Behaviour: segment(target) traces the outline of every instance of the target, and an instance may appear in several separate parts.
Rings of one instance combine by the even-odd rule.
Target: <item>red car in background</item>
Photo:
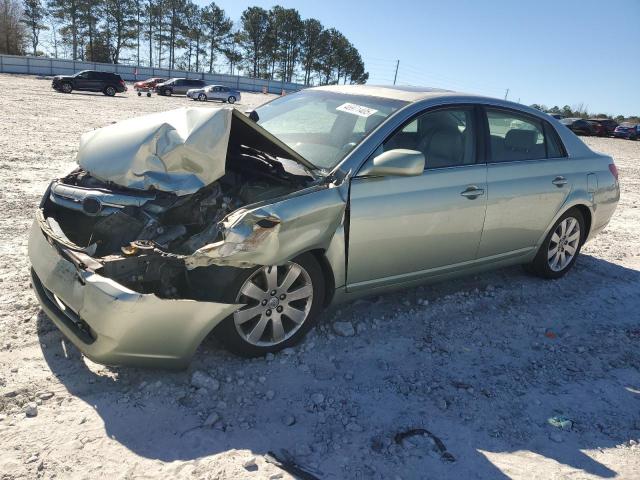
[[[594,130],[594,134],[598,136],[602,136],[607,137],[612,136],[618,124],[616,121],[610,119],[602,118],[596,118],[592,119],[587,120],[592,126]]]
[[[166,79],[158,77],[154,77],[146,80],[140,81],[134,83],[134,90],[138,91],[143,90],[149,90],[155,88],[156,84],[165,83]]]

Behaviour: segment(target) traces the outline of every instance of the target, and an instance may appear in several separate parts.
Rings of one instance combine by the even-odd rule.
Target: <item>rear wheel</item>
[[[234,96],[229,96],[227,100],[229,104],[234,104],[236,101],[236,97]]]
[[[571,209],[561,216],[555,224],[543,242],[533,262],[526,266],[527,271],[544,278],[552,279],[559,278],[567,273],[573,266],[578,256],[586,234],[584,226],[585,222],[582,213],[577,209]]]
[[[103,91],[104,95],[109,96],[115,96],[116,92],[116,91],[115,87],[111,86],[107,86]]]
[[[282,265],[260,267],[238,277],[230,287],[228,294],[231,302],[246,304],[221,323],[216,330],[216,336],[233,352],[240,355],[250,357],[260,356],[270,352],[275,352],[294,345],[299,342],[315,323],[323,305],[325,292],[321,267],[311,254],[304,254]]]
[[[61,91],[64,93],[71,93],[73,89],[73,88],[71,84],[67,82],[61,84]]]

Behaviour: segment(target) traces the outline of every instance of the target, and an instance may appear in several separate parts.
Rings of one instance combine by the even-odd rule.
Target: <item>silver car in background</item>
[[[210,85],[203,88],[191,89],[187,91],[186,96],[193,99],[195,101],[219,100],[232,104],[241,99],[241,95],[238,90],[222,85]]]

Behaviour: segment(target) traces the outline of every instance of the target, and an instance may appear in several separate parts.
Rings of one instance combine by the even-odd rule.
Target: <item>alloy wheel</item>
[[[580,238],[580,223],[576,218],[569,216],[558,224],[549,242],[547,258],[549,266],[554,272],[559,272],[565,269],[576,255],[579,246]]]
[[[244,307],[234,313],[234,323],[237,331],[242,338],[251,345],[266,347],[275,346],[290,338],[300,329],[307,319],[313,302],[313,286],[310,275],[301,265],[291,261],[282,266],[268,266],[258,269],[244,282],[235,301],[239,303],[247,303]]]

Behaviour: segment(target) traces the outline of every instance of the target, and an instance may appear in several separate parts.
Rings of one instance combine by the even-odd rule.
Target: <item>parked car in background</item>
[[[226,86],[218,85],[210,85],[203,88],[191,89],[187,91],[186,96],[195,100],[201,101],[214,100],[220,100],[232,104],[241,99],[241,93],[237,90]]]
[[[160,95],[170,96],[174,94],[185,95],[189,89],[202,88],[206,86],[206,82],[202,80],[196,79],[174,78],[163,83],[157,84],[155,88],[157,93]]]
[[[555,113],[551,113],[547,112],[548,115],[556,119],[560,120],[564,118],[566,118],[561,114]]]
[[[109,72],[104,72],[89,70],[85,70],[70,76],[57,75],[52,78],[52,88],[63,93],[70,93],[74,90],[83,91],[101,92],[108,96],[113,96],[117,93],[122,93],[126,91],[127,87],[123,79],[117,74]]]
[[[623,138],[631,140],[635,140],[640,138],[640,124],[633,124],[628,122],[624,122],[614,129],[613,136],[617,138]]]
[[[146,80],[140,81],[134,83],[134,90],[144,90],[151,89],[155,88],[158,84],[166,82],[166,79],[158,77],[154,77]]]
[[[46,314],[87,357],[100,363],[185,367],[204,338],[212,331],[232,352],[255,357],[293,346],[305,336],[327,304],[360,296],[521,263],[541,278],[556,279],[567,273],[578,259],[582,245],[606,228],[619,200],[618,174],[612,158],[595,152],[541,111],[503,100],[426,88],[343,85],[306,89],[261,105],[249,118],[235,109],[188,108],[131,119],[84,134],[77,154],[79,169],[51,183],[36,213],[28,246],[34,290]],[[573,277],[563,284],[569,287],[579,279]]]
[[[595,135],[602,136],[611,136],[618,124],[615,120],[603,118],[595,118],[586,120],[592,125]]]
[[[566,126],[577,135],[592,136],[595,132],[593,126],[586,120],[579,118],[564,118],[559,121]]]

